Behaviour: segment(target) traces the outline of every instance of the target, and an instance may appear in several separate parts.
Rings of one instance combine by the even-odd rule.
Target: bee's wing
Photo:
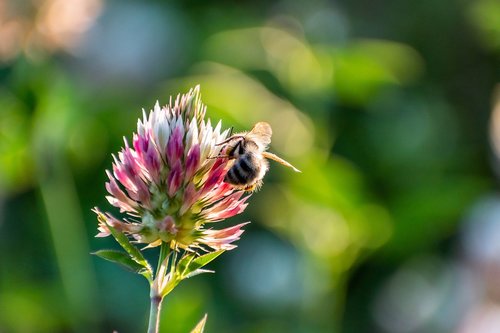
[[[266,122],[259,122],[254,125],[254,127],[245,135],[248,136],[262,144],[265,148],[269,145],[271,141],[272,131],[271,126]]]
[[[283,159],[272,153],[268,152],[263,152],[262,155],[266,158],[271,159],[283,165],[291,168],[296,172],[302,172],[296,168],[292,165]]]

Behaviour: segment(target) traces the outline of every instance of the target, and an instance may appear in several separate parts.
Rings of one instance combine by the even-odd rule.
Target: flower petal
[[[179,160],[177,160],[174,165],[172,169],[170,171],[167,182],[167,186],[168,196],[173,197],[179,189],[182,183],[183,177],[182,165],[181,164]]]
[[[186,163],[186,167],[185,180],[186,182],[190,181],[193,175],[194,175],[198,168],[200,160],[200,147],[198,144],[194,144],[196,145],[192,146],[187,155]]]
[[[200,242],[216,250],[230,250],[236,247],[235,245],[231,244],[232,243],[240,238],[244,231],[240,229],[245,225],[249,223],[248,221],[247,223],[243,223],[227,228],[220,230],[204,230],[204,235],[200,240]]]
[[[173,166],[175,162],[179,160],[183,154],[183,141],[182,143],[183,135],[183,130],[181,126],[176,126],[173,131],[169,139],[166,150],[166,155],[169,166]]]

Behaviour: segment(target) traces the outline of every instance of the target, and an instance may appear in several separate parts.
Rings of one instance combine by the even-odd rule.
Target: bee
[[[224,181],[239,189],[247,191],[252,191],[259,188],[262,184],[262,180],[269,168],[269,164],[267,159],[271,159],[291,168],[297,172],[301,172],[289,163],[276,155],[266,151],[271,141],[272,131],[271,126],[265,122],[257,122],[250,131],[236,134],[217,145],[227,144],[225,151],[225,155],[219,155],[218,158],[226,158],[235,160],[233,164],[225,175]]]

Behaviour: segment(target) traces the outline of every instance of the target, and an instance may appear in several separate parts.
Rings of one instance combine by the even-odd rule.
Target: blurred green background
[[[97,221],[91,207],[110,208],[104,197],[105,169],[111,168],[111,153],[119,151],[125,135],[130,140],[142,108],[150,110],[157,99],[165,105],[170,97],[199,84],[210,117],[238,130],[248,129],[257,121],[268,121],[274,129],[272,150],[304,171],[299,175],[273,162],[262,190],[252,196],[247,211],[226,223],[252,221],[235,250],[225,254],[210,266],[218,272],[185,281],[163,303],[162,332],[187,332],[208,311],[207,332],[310,332],[465,333],[500,332],[500,197],[498,190],[500,143],[500,4],[497,0],[351,1],[222,1],[0,0],[0,332],[145,332],[149,302],[146,281],[88,253],[97,249],[117,247],[111,239],[95,239]]]

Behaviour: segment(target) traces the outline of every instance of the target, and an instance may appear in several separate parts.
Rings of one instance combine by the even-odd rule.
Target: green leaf
[[[104,259],[118,264],[133,272],[137,273],[141,273],[144,269],[144,267],[132,260],[128,254],[124,252],[113,250],[100,250],[93,253],[92,254]]]
[[[205,314],[203,318],[201,320],[196,326],[190,333],[203,333],[207,318],[207,314]]]
[[[138,264],[142,266],[145,270],[144,274],[140,273],[144,276],[151,282],[152,280],[153,273],[152,269],[150,265],[139,250],[133,245],[132,245],[127,237],[124,233],[117,230],[107,223],[105,216],[99,214],[99,218],[106,224],[110,231],[113,236],[120,245],[130,256],[130,258]]]
[[[127,236],[123,233],[119,231],[118,231],[109,225],[108,226],[113,236],[122,247],[131,257],[131,258],[139,264],[145,267],[149,267],[150,266],[140,251],[135,246],[131,244]]]
[[[180,274],[182,279],[186,278],[193,272],[206,265],[210,262],[212,261],[225,251],[226,250],[221,250],[213,252],[200,256],[188,261],[189,258],[186,258],[187,264],[182,264],[186,266],[181,270],[182,269],[178,269],[179,274]],[[181,261],[185,259],[183,257],[183,259]]]

